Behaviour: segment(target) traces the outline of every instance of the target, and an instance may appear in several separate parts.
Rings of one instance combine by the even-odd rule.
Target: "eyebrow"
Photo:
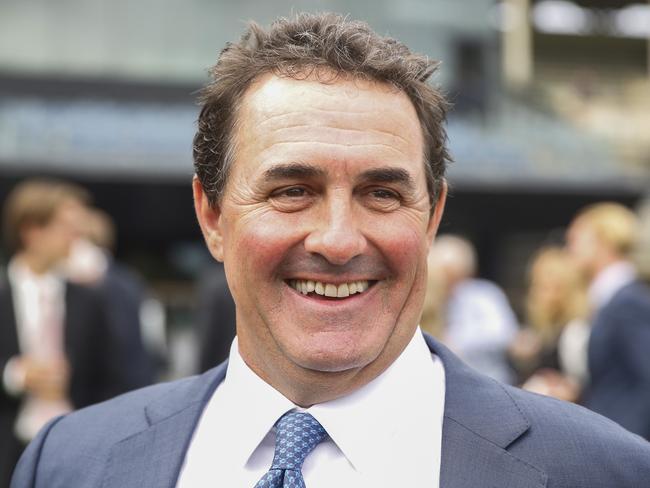
[[[405,187],[409,190],[415,190],[415,184],[413,178],[406,169],[386,167],[388,168],[377,168],[366,171],[362,173],[361,178],[363,180],[380,183],[392,183],[399,184]]]
[[[294,162],[292,163],[281,164],[268,169],[264,173],[264,180],[271,181],[289,179],[307,179],[322,178],[326,176],[326,170],[309,164]],[[389,183],[398,184],[404,187],[409,191],[415,191],[415,184],[413,179],[409,172],[402,168],[385,167],[381,168],[375,168],[365,171],[360,175],[359,180],[367,182],[380,183]]]
[[[287,179],[298,179],[322,177],[325,176],[325,171],[309,164],[295,162],[275,166],[269,169],[264,172],[264,179],[268,181]]]

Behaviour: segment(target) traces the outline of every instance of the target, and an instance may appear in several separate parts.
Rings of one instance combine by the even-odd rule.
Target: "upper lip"
[[[364,281],[372,282],[379,281],[377,278],[359,277],[313,277],[296,276],[292,277],[286,278],[286,281],[296,280],[305,281],[311,281],[332,284],[338,285],[355,282]]]

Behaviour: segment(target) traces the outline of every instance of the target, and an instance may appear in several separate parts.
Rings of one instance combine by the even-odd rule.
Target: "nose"
[[[321,255],[330,263],[336,265],[344,265],[356,256],[361,255],[367,247],[367,241],[358,224],[358,220],[353,214],[351,202],[344,198],[333,198],[323,203],[323,211],[318,215],[318,219],[314,228],[306,238],[304,244],[306,251]]]

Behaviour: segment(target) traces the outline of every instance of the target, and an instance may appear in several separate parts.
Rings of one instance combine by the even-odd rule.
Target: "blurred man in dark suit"
[[[121,375],[124,379],[124,389],[130,390],[149,385],[155,381],[156,373],[155,360],[157,349],[153,344],[145,343],[145,329],[143,308],[150,300],[144,283],[137,274],[128,267],[115,260],[112,252],[115,245],[116,235],[114,223],[108,214],[96,208],[87,207],[80,226],[81,233],[74,241],[70,255],[66,261],[65,272],[69,280],[92,288],[98,292],[105,304],[107,321],[114,339],[114,349],[112,353],[115,362],[122,371]],[[164,330],[155,330],[149,335],[164,336]],[[164,323],[151,326],[161,328]]]
[[[216,263],[203,275],[198,283],[196,317],[199,358],[199,372],[205,372],[227,359],[232,342],[236,334],[236,328],[235,305],[228,286],[224,269],[222,264]]]
[[[7,248],[13,254],[0,284],[0,486],[7,487],[13,466],[23,448],[50,419],[74,409],[95,403],[125,391],[124,381],[116,362],[110,354],[116,341],[107,326],[106,312],[100,297],[90,289],[67,282],[60,267],[69,254],[72,244],[79,234],[79,223],[83,219],[89,195],[77,186],[59,181],[40,180],[24,182],[16,186],[8,196],[4,206],[3,227]]]
[[[583,397],[583,403],[591,409],[614,420],[629,430],[650,440],[650,290],[647,285],[637,279],[637,272],[630,258],[636,244],[639,222],[632,211],[617,203],[600,203],[583,209],[574,219],[567,233],[568,248],[575,260],[587,274],[590,280],[589,298],[592,309],[592,330],[589,342],[588,356],[590,381]]]

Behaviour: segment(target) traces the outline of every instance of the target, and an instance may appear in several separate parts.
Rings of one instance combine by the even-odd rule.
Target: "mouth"
[[[378,282],[375,280],[363,280],[347,282],[338,284],[309,280],[292,279],[285,281],[289,286],[302,295],[318,298],[331,299],[344,299],[356,295],[363,294]]]

